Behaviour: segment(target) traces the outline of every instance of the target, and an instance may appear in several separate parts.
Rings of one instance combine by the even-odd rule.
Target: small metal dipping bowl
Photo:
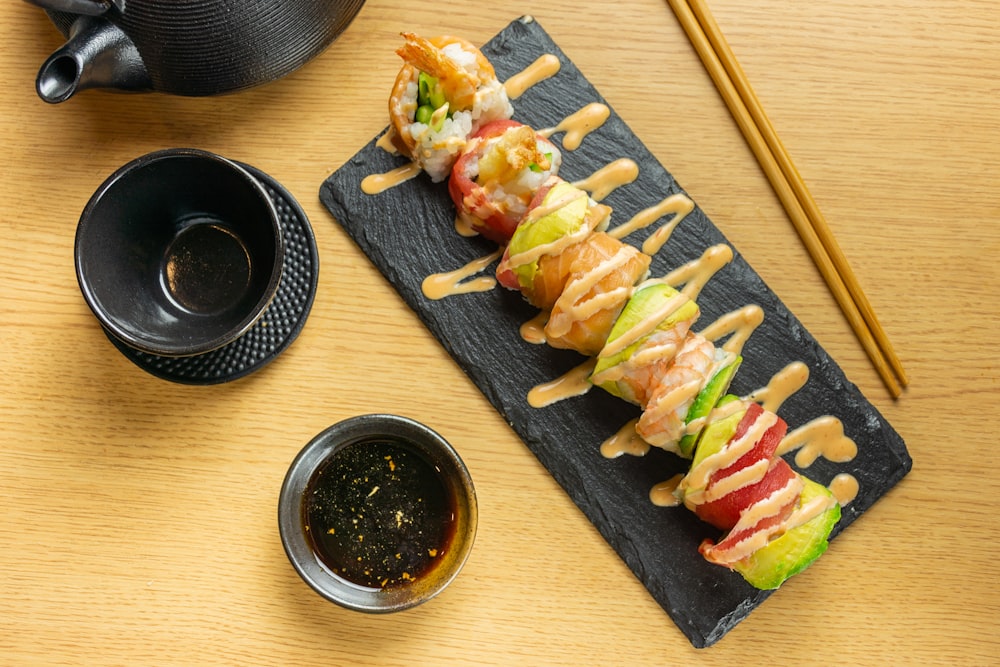
[[[408,418],[387,414],[370,414],[350,418],[333,425],[319,434],[302,449],[292,462],[284,480],[279,497],[278,520],[281,539],[289,560],[302,579],[321,596],[348,609],[370,613],[384,613],[404,610],[426,602],[437,595],[453,581],[465,563],[473,545],[477,526],[477,500],[472,480],[466,466],[452,446],[441,436],[426,426]],[[387,442],[415,453],[438,472],[453,510],[454,531],[447,547],[433,566],[412,581],[382,588],[359,585],[332,571],[319,557],[306,533],[305,506],[307,492],[315,473],[343,448],[361,443],[378,441]]]

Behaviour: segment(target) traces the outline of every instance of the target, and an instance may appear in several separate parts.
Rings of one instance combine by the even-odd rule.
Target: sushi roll
[[[502,245],[508,242],[539,189],[557,174],[563,157],[557,147],[530,127],[512,120],[498,120],[486,124],[473,134],[465,150],[455,163],[449,181],[449,191],[461,220],[483,236]]]
[[[493,66],[477,47],[465,39],[451,36],[440,36],[428,39],[409,33],[402,33],[405,43],[396,52],[405,62],[396,78],[389,100],[389,112],[395,148],[418,164],[436,182],[444,181],[469,138],[478,128],[494,120],[510,118],[514,111],[501,83],[497,80]]]

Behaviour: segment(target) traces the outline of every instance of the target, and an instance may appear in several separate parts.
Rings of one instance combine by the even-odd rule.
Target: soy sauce
[[[387,588],[411,583],[431,571],[449,547],[455,531],[455,511],[453,501],[438,470],[421,455],[403,443],[380,439],[353,443],[339,450],[318,468],[308,483],[302,507],[305,532],[316,557],[333,573],[362,587]]]

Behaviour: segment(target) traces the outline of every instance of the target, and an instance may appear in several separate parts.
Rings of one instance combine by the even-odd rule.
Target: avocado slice
[[[677,290],[663,282],[649,282],[638,287],[632,295],[609,333],[607,343],[611,343],[625,334],[641,322],[662,303],[678,294]],[[624,362],[636,352],[652,333],[668,330],[681,321],[695,317],[699,311],[697,304],[689,299],[658,324],[654,331],[628,346],[616,354],[599,358],[591,376],[591,381],[615,396],[634,402],[626,389],[613,380],[598,382],[602,373]]]
[[[568,182],[559,182],[545,194],[541,206],[547,206],[561,198],[576,192],[582,194],[565,205],[536,220],[527,220],[516,227],[508,246],[509,255],[514,256],[528,251],[536,247],[550,243],[579,230],[584,223],[590,199],[580,190]],[[538,262],[534,261],[513,267],[513,271],[522,287],[529,288],[533,285],[538,268]]]
[[[706,459],[722,450],[735,434],[739,425],[748,410],[744,407],[725,417],[709,423],[703,428],[698,437],[693,459],[688,474]],[[703,486],[689,488],[685,485],[689,483],[691,479],[689,475],[678,488],[682,495],[680,499],[686,504],[686,495],[690,493],[697,493],[703,490]],[[722,406],[732,402],[741,400],[737,395],[727,394],[718,401],[718,405]],[[690,504],[689,509],[695,509]]]
[[[840,503],[835,503],[832,507],[804,524],[788,531],[734,566],[747,582],[759,589],[776,589],[788,578],[802,571],[827,550],[829,533],[841,517]],[[804,486],[799,503],[804,504],[821,495],[833,496],[825,486],[801,476]]]
[[[691,466],[692,469],[698,465],[706,458],[721,451],[735,434],[740,423],[746,413],[744,408],[722,419],[709,423],[700,433]],[[727,394],[716,403],[720,407],[734,401],[741,400],[737,395]]]
[[[718,403],[728,389],[735,374],[742,361],[742,356],[736,356],[732,362],[719,370],[700,391],[691,405],[685,418],[685,423],[707,416]],[[700,432],[685,434],[678,443],[678,447],[682,456],[686,458],[691,458]]]

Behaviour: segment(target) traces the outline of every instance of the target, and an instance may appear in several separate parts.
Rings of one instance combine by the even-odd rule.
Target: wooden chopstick
[[[703,0],[667,0],[755,155],[822,276],[891,395],[895,398],[901,394],[900,383],[906,387],[908,379],[894,350],[823,216],[773,128],[743,71]]]

